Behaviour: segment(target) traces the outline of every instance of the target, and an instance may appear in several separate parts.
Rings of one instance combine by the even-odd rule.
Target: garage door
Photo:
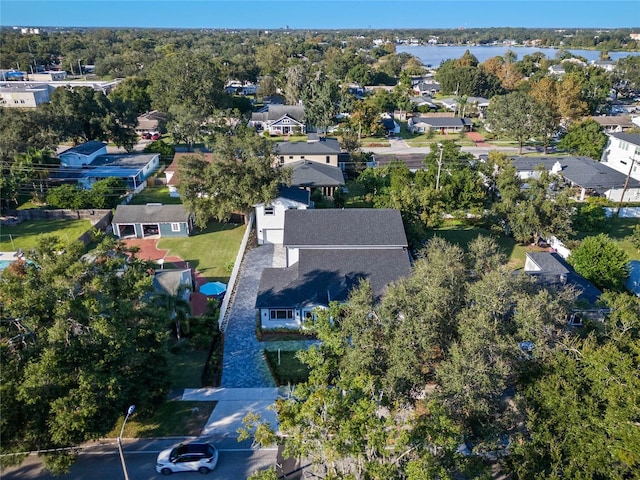
[[[283,229],[263,229],[263,243],[268,244],[283,244]]]

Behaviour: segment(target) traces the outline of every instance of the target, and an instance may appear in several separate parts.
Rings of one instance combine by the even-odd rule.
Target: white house
[[[640,180],[640,134],[618,133],[613,133],[608,135],[609,138],[602,155],[601,162],[607,166],[625,175],[629,175],[636,180]]]
[[[267,204],[260,203],[255,206],[256,231],[258,244],[282,244],[284,236],[284,231],[285,211],[292,209],[299,209],[303,210],[311,207],[310,192],[302,188],[294,187],[283,187],[279,188],[279,193],[276,199]]]
[[[588,196],[601,196],[613,201],[620,201],[626,181],[626,175],[588,157],[570,156],[555,157],[549,156],[542,156],[538,157],[514,157],[513,162],[519,176],[524,180],[538,175],[537,167],[542,165],[549,173],[561,176],[567,183],[579,191],[578,199],[582,201]],[[640,201],[640,182],[631,178],[627,185],[627,189],[624,193],[624,202],[635,202]]]
[[[253,113],[248,125],[253,127],[260,131],[265,131],[272,135],[283,135],[298,133],[306,134],[306,126],[304,122],[304,107],[295,105],[279,105],[269,104],[261,110]]]
[[[67,149],[58,155],[62,166],[69,167],[80,167],[91,164],[98,156],[107,154],[107,143],[92,140]]]
[[[375,297],[379,298],[390,284],[409,274],[411,267],[406,237],[400,211],[388,209],[307,209],[307,210],[285,210],[283,245],[286,250],[286,266],[282,268],[268,268],[263,270],[256,302],[262,329],[283,328],[299,329],[305,319],[313,316],[316,308],[327,309],[332,301],[347,302],[350,291],[365,279],[369,281]]]

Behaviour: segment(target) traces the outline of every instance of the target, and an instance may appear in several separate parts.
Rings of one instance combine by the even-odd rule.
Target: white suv
[[[156,471],[164,475],[170,475],[175,472],[197,471],[203,474],[207,474],[216,467],[218,459],[218,451],[212,444],[205,442],[193,442],[185,444],[181,444],[175,447],[162,451],[158,456],[156,466]]]

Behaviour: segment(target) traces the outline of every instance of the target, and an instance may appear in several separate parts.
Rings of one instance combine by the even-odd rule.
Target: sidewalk
[[[279,394],[278,388],[220,388],[185,389],[181,400],[198,401],[218,401],[201,434],[202,437],[221,438],[238,438],[238,429],[242,427],[242,421],[249,412],[258,413],[263,421],[267,421],[275,431],[278,431],[278,424],[275,411],[271,408]]]

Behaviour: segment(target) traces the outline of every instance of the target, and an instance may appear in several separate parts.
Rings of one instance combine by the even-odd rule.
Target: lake
[[[555,48],[512,46],[452,46],[422,45],[418,46],[396,45],[396,53],[406,52],[419,58],[424,65],[430,65],[433,67],[437,67],[444,61],[448,59],[457,59],[462,57],[466,50],[469,50],[478,60],[481,63],[492,57],[499,56],[504,56],[507,51],[512,50],[517,56],[517,60],[521,60],[524,56],[539,52],[544,53],[547,58],[553,59],[560,50]],[[600,52],[595,50],[565,49],[565,51],[585,58],[590,62],[599,60]],[[611,60],[616,60],[631,55],[640,55],[640,52],[609,52]]]

